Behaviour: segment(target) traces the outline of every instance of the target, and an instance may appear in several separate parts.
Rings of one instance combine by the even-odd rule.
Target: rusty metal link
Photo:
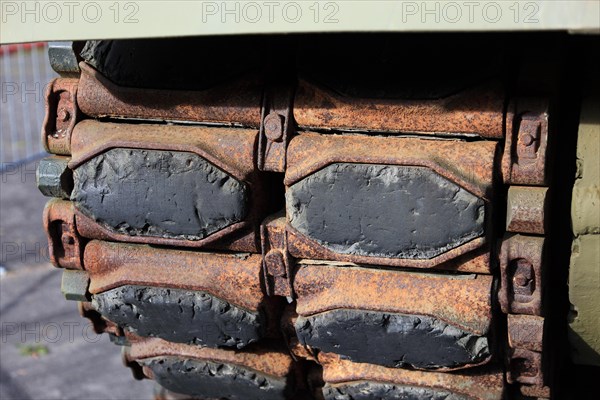
[[[403,387],[410,387],[448,392],[471,399],[482,400],[499,400],[505,398],[504,373],[498,368],[493,367],[480,369],[476,371],[464,371],[449,373],[430,372],[390,368],[369,364],[353,363],[330,354],[319,354],[319,361],[323,366],[323,378],[325,382],[325,388],[330,387],[339,389],[364,382],[397,385]]]
[[[290,347],[297,356],[315,359],[318,354],[335,353],[354,361],[395,367],[447,371],[467,368],[488,363],[491,357],[492,296],[493,277],[489,275],[452,275],[397,271],[358,267],[354,265],[312,260],[300,260],[294,276],[294,290],[296,294],[296,306],[294,311],[288,309],[285,313],[283,327]],[[425,363],[411,351],[409,342],[418,336],[420,345],[428,348],[428,359]],[[454,341],[459,337],[471,336],[470,342],[478,342],[476,354]],[[363,336],[368,337],[368,344],[362,342]],[[440,330],[435,334],[431,334],[431,330]]]
[[[244,347],[260,339],[280,337],[279,328],[279,316],[281,312],[281,299],[266,297],[261,283],[262,267],[262,256],[258,254],[210,253],[153,247],[142,245],[106,242],[94,240],[87,245],[84,257],[84,267],[89,277],[89,285],[86,289],[97,312],[91,317],[102,314],[102,320],[113,321],[126,331],[130,331],[142,336],[158,337],[180,343],[190,343],[211,347]],[[171,312],[180,312],[175,316],[171,316]]]
[[[492,317],[491,306],[491,294],[493,277],[489,275],[452,275],[384,270],[325,262],[304,260],[298,267],[294,279],[294,288],[297,295],[297,306],[296,310],[299,315],[311,315],[337,309],[354,309],[434,316],[461,328],[484,335],[489,329]]]
[[[542,400],[540,399],[548,399],[552,398],[552,392],[549,386],[538,386],[524,385],[520,385],[519,390],[522,396],[526,396],[524,397],[529,400],[534,399]]]
[[[290,140],[295,131],[295,124],[292,111],[295,86],[293,80],[290,79],[268,83],[266,88],[262,106],[261,115],[262,121],[259,132],[258,169],[264,171],[285,172],[286,166],[286,157],[287,147]]]
[[[292,261],[287,249],[287,237],[285,216],[277,214],[266,219],[261,226],[261,242],[263,261],[263,270],[267,295],[272,296],[280,296],[293,297],[292,276]]]
[[[73,202],[57,199],[52,199],[47,202],[44,210],[43,221],[48,240],[48,245],[49,257],[52,264],[57,267],[72,269],[83,269],[84,240],[78,233]]]
[[[507,204],[507,213],[506,230],[511,232],[543,235],[546,231],[546,218],[548,206],[548,187],[519,186],[510,186],[508,191]]]
[[[285,176],[289,251],[293,257],[403,267],[436,268],[474,272],[491,272],[486,246],[491,217],[489,203],[493,196],[494,161],[498,143],[491,141],[430,140],[417,138],[375,137],[352,135],[331,135],[303,132],[293,138],[288,148],[288,163]],[[325,213],[314,211],[312,216],[301,215],[309,201],[324,210],[356,208],[355,214],[345,219],[353,224],[349,229],[357,229],[361,225],[374,226],[389,232],[388,238],[411,235],[410,228],[398,225],[387,226],[388,214],[375,216],[377,221],[360,221],[368,209],[362,203],[333,205],[330,200],[351,201],[360,194],[375,190],[371,183],[381,181],[382,191],[391,186],[379,171],[391,170],[387,175],[398,181],[394,194],[408,192],[408,202],[414,201],[414,206],[407,206],[406,202],[374,204],[371,208],[390,210],[390,218],[395,207],[404,210],[407,218],[415,218],[413,233],[435,224],[441,224],[438,232],[445,232],[447,228],[472,218],[468,239],[449,244],[432,255],[398,256],[347,248],[343,243],[352,243],[355,239],[331,243],[301,229],[300,225],[335,227],[343,234],[346,229],[338,224],[339,220],[310,221],[313,217],[325,218]],[[462,206],[449,205],[445,211],[440,209],[452,202],[412,211],[405,208],[422,207],[418,199],[431,193],[409,193],[404,186],[420,178],[398,179],[399,173],[412,174],[422,176],[421,187],[428,185],[443,192],[439,197],[453,196],[453,202],[457,198],[465,199]],[[350,178],[336,186],[337,171],[351,168],[380,169],[365,180],[365,186],[349,187],[356,179]],[[389,199],[392,193],[370,193],[369,199]],[[430,221],[418,220],[432,215],[440,216]],[[419,242],[418,238],[407,238],[405,242]],[[315,195],[322,195],[321,200],[315,200]],[[406,248],[407,252],[417,251],[413,248]],[[454,237],[439,239],[454,241]],[[462,212],[468,206],[472,211]]]
[[[500,253],[500,268],[501,276],[499,292],[499,300],[502,311],[507,314],[522,314],[542,316],[544,312],[543,307],[543,297],[544,287],[543,282],[545,263],[545,238],[521,235],[507,235],[502,242]]]
[[[105,123],[88,119],[75,126],[71,143],[73,156],[68,166],[74,170],[76,187],[82,187],[91,176],[77,173],[78,169],[95,160],[101,160],[110,149],[138,149],[143,152],[152,151],[162,151],[177,155],[193,154],[199,157],[198,162],[206,162],[222,171],[223,179],[230,177],[234,178],[241,190],[239,197],[243,197],[247,203],[244,207],[247,211],[244,216],[219,229],[200,238],[184,239],[171,235],[129,234],[112,226],[100,223],[93,217],[94,210],[84,210],[80,203],[76,202],[76,211],[79,229],[82,236],[94,239],[191,247],[206,247],[236,251],[259,252],[259,225],[263,217],[267,215],[271,206],[266,200],[266,188],[262,180],[262,176],[256,172],[254,164],[255,152],[256,131],[236,128],[187,126],[173,126],[150,124]],[[127,165],[117,165],[106,172],[115,175]],[[167,159],[153,169],[161,171],[169,166]],[[172,190],[179,190],[183,196],[187,188],[181,187]],[[149,186],[147,190],[152,190],[155,196],[161,194]],[[169,205],[170,199],[165,199],[162,207]],[[122,218],[126,222],[129,214],[123,214]],[[193,160],[188,162],[188,166],[193,165]],[[213,208],[222,205],[216,203]],[[212,181],[220,181],[216,177]]]
[[[506,136],[504,152],[502,159],[502,169],[503,179],[506,184],[523,185],[549,185],[549,166],[546,162],[548,151],[548,140],[549,124],[548,103],[547,99],[525,98],[520,98],[510,104],[506,122]]]
[[[545,326],[545,318],[537,316],[527,315],[516,315],[510,314],[507,316],[508,330],[508,343],[511,348],[521,348],[532,351],[538,352],[542,352],[543,348],[543,342]]]
[[[510,354],[509,369],[507,376],[508,383],[518,383],[536,386],[543,386],[542,359],[542,353],[520,348],[509,350]]]
[[[77,96],[80,108],[87,115],[98,118],[107,117],[129,119],[141,119],[159,121],[177,121],[200,122],[233,126],[259,128],[261,124],[261,115],[260,111],[263,86],[262,79],[257,76],[246,76],[234,81],[201,91],[165,90],[122,87],[111,82],[87,63],[80,63],[81,74]]]
[[[130,345],[123,348],[123,363],[131,368],[135,375],[154,380],[166,388],[196,398],[245,398],[254,399],[271,398],[275,399],[293,398],[299,386],[294,381],[302,382],[304,378],[291,357],[284,349],[274,344],[257,345],[244,351],[217,349],[169,342],[156,338],[142,338],[126,333],[126,338]]]
[[[510,384],[518,384],[522,393],[535,393],[537,397],[549,397],[549,389],[546,385],[544,369],[545,331],[545,318],[537,316],[527,315],[514,315],[510,314],[507,316],[508,332],[508,370],[507,379]]]
[[[170,342],[157,338],[142,338],[126,332],[127,339],[132,344],[126,353],[126,360],[135,361],[149,358],[170,356],[211,361],[222,363],[229,363],[247,367],[273,376],[284,377],[289,374],[293,365],[293,360],[286,352],[274,347],[259,347],[255,350],[237,351],[222,349],[215,349],[184,344]]]
[[[401,100],[352,98],[343,96],[305,80],[300,80],[294,103],[294,116],[300,128],[310,130],[318,129],[322,130],[400,133],[416,133],[428,135],[458,135],[477,136],[494,139],[501,139],[504,135],[503,131],[504,111],[504,93],[500,84],[494,82],[471,89],[437,100]]]
[[[42,142],[46,151],[53,154],[62,155],[70,155],[70,145],[71,135],[75,125],[82,117],[77,101],[78,83],[78,79],[68,78],[58,78],[51,81],[46,88],[45,97],[45,115],[42,127]]]
[[[106,242],[93,240],[86,247],[84,258],[85,269],[90,275],[91,282],[89,288],[89,293],[96,294],[124,285],[133,285],[176,288],[205,292],[238,305],[248,310],[256,311],[263,306],[264,297],[260,282],[262,258],[257,254],[228,254],[209,253],[152,247],[144,245]]]

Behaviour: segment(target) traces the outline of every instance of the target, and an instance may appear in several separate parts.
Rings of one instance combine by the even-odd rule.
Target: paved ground
[[[0,400],[101,399],[152,399],[152,383],[148,381],[134,381],[130,372],[121,363],[119,347],[109,342],[108,337],[95,335],[86,321],[78,315],[76,303],[65,301],[60,292],[61,271],[47,264],[47,244],[42,230],[41,215],[46,199],[37,190],[35,183],[35,164],[29,164],[16,173],[7,173],[0,175],[0,233],[1,255],[0,262],[6,271],[0,278]]]

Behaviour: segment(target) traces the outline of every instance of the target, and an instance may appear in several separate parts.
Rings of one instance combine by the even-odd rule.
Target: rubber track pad
[[[434,318],[428,316],[395,314],[354,310],[334,310],[307,317],[298,317],[294,326],[301,343],[325,352],[338,354],[351,361],[381,365],[389,367],[413,367],[423,369],[455,368],[485,361],[491,355],[487,337],[467,332]]]
[[[264,330],[264,316],[260,313],[250,312],[205,293],[178,289],[172,289],[126,285],[93,296],[93,305],[104,317],[142,337],[157,337],[173,342],[195,344],[212,347],[234,347],[241,348],[261,338]]]

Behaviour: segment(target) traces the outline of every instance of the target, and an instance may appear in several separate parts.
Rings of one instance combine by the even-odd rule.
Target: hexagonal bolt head
[[[72,170],[68,168],[69,157],[51,156],[40,160],[36,173],[37,185],[40,192],[46,196],[69,199],[74,186]]]
[[[64,77],[75,77],[80,74],[79,61],[81,61],[80,53],[83,48],[83,42],[61,41],[56,42],[49,42],[48,55],[52,69]]]

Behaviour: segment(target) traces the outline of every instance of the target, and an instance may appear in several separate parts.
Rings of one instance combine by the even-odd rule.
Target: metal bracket
[[[287,250],[287,242],[286,221],[285,217],[278,214],[265,220],[260,228],[263,260],[263,272],[267,295],[272,296],[280,296],[293,297],[293,288],[291,278],[291,261],[290,256]]]
[[[292,110],[295,90],[295,86],[291,80],[285,79],[281,81],[271,82],[267,84],[263,101],[261,113],[261,124],[259,133],[258,156],[258,169],[262,171],[285,172],[286,164],[286,152],[288,144],[295,130],[295,123]]]
[[[543,290],[542,277],[542,272],[544,261],[543,257],[545,240],[543,237],[537,237],[520,235],[506,236],[501,245],[500,258],[500,267],[501,277],[499,293],[499,300],[502,311],[507,314],[516,313],[514,314],[543,315],[542,294]]]
[[[61,155],[70,155],[70,145],[71,135],[78,120],[81,119],[81,114],[77,105],[77,97],[78,79],[58,78],[50,82],[45,93],[45,116],[42,128],[42,141],[45,148],[49,153]]]
[[[75,216],[73,203],[64,200],[52,199],[46,205],[44,211],[44,225],[48,239],[48,247],[50,262],[57,267],[71,269],[83,269],[83,251],[84,243],[76,228]]]
[[[508,191],[507,204],[507,212],[506,231],[513,232],[535,234],[544,234],[546,230],[546,226],[545,216],[547,215],[548,201],[548,187],[511,186]]]
[[[542,352],[542,347],[544,335],[545,323],[545,318],[537,316],[525,315],[507,315],[508,331],[508,343],[511,348],[523,348],[531,351]]]
[[[535,185],[547,185],[549,178],[546,162],[548,147],[548,134],[549,120],[547,99],[519,99],[510,105],[507,115],[506,132],[507,130],[504,153],[502,159],[502,170],[504,182],[508,184]]]
[[[510,349],[509,370],[507,376],[507,381],[511,384],[518,383],[536,386],[543,386],[542,359],[542,353],[519,348],[517,349]]]

